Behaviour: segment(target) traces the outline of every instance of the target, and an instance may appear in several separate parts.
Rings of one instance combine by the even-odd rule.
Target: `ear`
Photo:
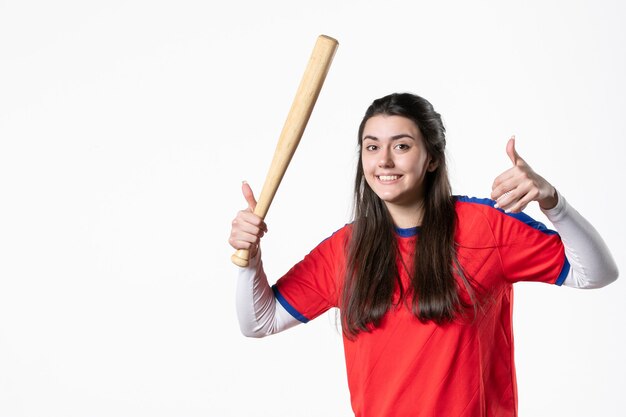
[[[428,172],[432,172],[436,170],[438,167],[438,161],[436,161],[432,159],[430,159],[427,165],[427,170]]]

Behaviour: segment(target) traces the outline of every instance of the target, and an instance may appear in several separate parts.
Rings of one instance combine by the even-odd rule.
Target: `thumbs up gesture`
[[[521,212],[532,201],[537,201],[542,209],[550,209],[556,206],[558,200],[556,190],[549,182],[535,172],[517,152],[515,148],[515,138],[514,136],[509,139],[506,148],[506,152],[514,166],[501,174],[493,181],[491,198],[496,201],[496,207],[504,209],[507,212]]]
[[[247,182],[242,183],[242,193],[248,205],[246,209],[239,211],[233,221],[229,241],[230,245],[236,250],[245,249],[250,251],[250,259],[256,256],[260,240],[267,231],[267,227],[264,221],[258,216],[253,213],[257,203],[251,188]]]

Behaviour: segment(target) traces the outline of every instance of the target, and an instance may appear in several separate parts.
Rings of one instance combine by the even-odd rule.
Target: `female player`
[[[267,229],[265,223],[251,212],[256,203],[249,185],[243,184],[243,194],[250,207],[238,213],[233,222],[230,243],[236,249],[250,249],[251,264],[238,272],[237,311],[242,332],[249,337],[263,337],[313,319],[334,306],[340,309],[351,402],[356,416],[517,416],[517,402],[512,333],[512,284],[519,281],[534,281],[580,288],[599,288],[617,279],[617,266],[599,234],[546,180],[534,172],[516,152],[513,137],[506,148],[514,166],[495,179],[490,200],[452,196],[445,159],[445,130],[440,116],[426,99],[410,94],[393,94],[374,101],[360,124],[358,138],[361,158],[356,172],[354,220],[322,242],[271,287],[263,271],[259,241]],[[520,211],[535,200],[559,233],[550,231]]]

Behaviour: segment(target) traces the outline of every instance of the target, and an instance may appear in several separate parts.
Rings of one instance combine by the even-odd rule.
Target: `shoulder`
[[[523,212],[517,213],[508,213],[501,209],[495,207],[496,203],[494,200],[488,198],[472,197],[462,195],[460,196],[454,196],[457,215],[460,224],[467,223],[467,221],[472,219],[476,220],[481,219],[488,224],[492,226],[496,224],[517,226],[522,227],[527,227],[549,234],[556,233],[549,229],[542,223]]]
[[[327,238],[323,240],[323,242],[329,240],[340,240],[344,239],[350,235],[352,231],[352,223],[348,223],[331,233]]]
[[[344,248],[350,237],[352,229],[352,225],[353,224],[349,223],[336,230],[329,235],[325,238],[317,245],[313,251],[320,250],[330,250],[334,251],[339,250],[343,251]]]
[[[496,202],[488,198],[471,197],[463,195],[459,196],[453,196],[455,203],[455,209],[459,222],[462,223],[473,218],[476,220],[488,220],[494,217],[498,217],[504,215],[504,211],[495,207]]]
[[[474,210],[488,210],[489,208],[495,210],[499,210],[494,207],[496,203],[495,201],[488,198],[474,197],[463,195],[454,195],[453,197],[458,212],[459,208]]]

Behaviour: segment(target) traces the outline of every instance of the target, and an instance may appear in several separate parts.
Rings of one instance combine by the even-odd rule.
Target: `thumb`
[[[513,165],[517,165],[520,160],[522,160],[522,159],[517,152],[515,148],[515,136],[513,135],[509,140],[507,143],[506,148],[506,152],[513,164]]]
[[[249,207],[253,212],[257,204],[257,202],[255,198],[252,190],[249,184],[245,181],[243,181],[242,186],[242,192],[245,199],[248,204]]]

